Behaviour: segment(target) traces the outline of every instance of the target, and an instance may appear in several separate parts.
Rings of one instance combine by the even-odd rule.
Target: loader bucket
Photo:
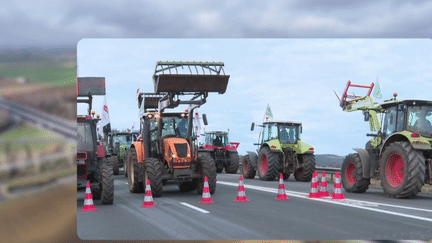
[[[185,92],[217,92],[221,94],[225,93],[230,75],[223,75],[185,74],[162,74],[153,76],[155,93],[168,92],[172,93]]]
[[[159,100],[165,95],[161,94],[145,93],[144,93],[141,93],[138,98],[138,108],[141,108],[143,98],[145,99],[144,102],[144,110],[151,109],[157,109],[158,107]]]

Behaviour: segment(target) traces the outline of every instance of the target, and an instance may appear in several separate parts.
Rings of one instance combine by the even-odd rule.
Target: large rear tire
[[[354,153],[346,156],[342,164],[341,173],[341,181],[345,191],[349,192],[358,193],[362,193],[366,191],[369,187],[370,183],[370,178],[363,178],[363,172],[361,159],[358,153]]]
[[[316,166],[316,162],[315,157],[313,154],[301,154],[303,155],[298,155],[298,158],[303,161],[300,163],[304,165],[303,166],[299,168],[294,172],[294,176],[297,181],[310,182],[312,178],[312,175],[315,170]]]
[[[217,175],[214,160],[210,155],[209,153],[199,153],[198,156],[198,161],[202,173],[202,177],[195,181],[197,186],[196,186],[198,194],[202,194],[203,192],[205,176],[207,176],[210,191],[210,195],[214,193],[216,188],[216,177]]]
[[[230,158],[229,159],[229,166],[228,164],[225,168],[226,173],[230,174],[234,174],[237,173],[239,165],[239,157],[237,152],[233,152],[229,153]]]
[[[99,185],[101,194],[100,195],[102,204],[113,204],[114,194],[114,177],[112,165],[104,158],[101,163],[99,168],[100,172]]]
[[[242,165],[243,169],[242,173],[244,178],[248,179],[252,179],[254,178],[256,174],[256,170],[253,167],[252,163],[251,163],[249,155],[246,155],[242,157]]]
[[[267,147],[262,147],[259,154],[258,159],[258,163],[257,168],[258,174],[261,180],[268,181],[274,180],[279,174],[280,163],[279,158],[279,153],[275,152],[273,152]]]
[[[118,175],[119,173],[119,161],[118,156],[111,156],[110,159],[113,169],[113,171],[114,175]]]
[[[129,161],[127,162],[128,166],[128,181],[129,191],[132,193],[140,193],[144,192],[143,182],[139,182],[139,175],[140,171],[144,170],[144,167],[142,163],[138,163],[137,160],[136,148],[131,148],[130,152]]]
[[[162,195],[163,189],[163,183],[162,179],[164,167],[160,160],[156,158],[149,158],[145,160],[145,179],[143,183],[146,184],[147,178],[150,180],[150,183],[153,197],[159,197]]]
[[[388,146],[382,155],[380,162],[380,173],[381,185],[385,193],[390,197],[403,198],[411,198],[416,196],[420,191],[425,182],[426,172],[425,158],[421,152],[414,149],[410,142],[396,142]]]

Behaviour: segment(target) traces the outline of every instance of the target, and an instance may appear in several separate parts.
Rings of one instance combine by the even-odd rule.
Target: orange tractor
[[[141,112],[140,124],[141,136],[140,140],[133,143],[127,155],[126,163],[128,174],[129,191],[133,193],[143,192],[145,183],[149,178],[153,197],[161,197],[165,182],[172,181],[178,184],[180,191],[185,192],[196,190],[200,195],[203,191],[204,179],[207,175],[211,195],[215,192],[216,184],[216,170],[215,163],[208,150],[198,147],[197,135],[193,125],[193,118],[194,110],[205,103],[209,92],[225,93],[230,75],[224,75],[223,62],[157,62],[156,69],[153,76],[154,86],[154,93],[140,93],[138,99],[138,106]],[[165,112],[166,109],[174,109],[181,105],[187,105],[187,111]],[[207,126],[207,119],[203,113],[203,122]],[[181,73],[186,69],[190,72]]]

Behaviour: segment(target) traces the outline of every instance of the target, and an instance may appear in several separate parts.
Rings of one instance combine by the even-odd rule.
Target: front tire
[[[279,153],[273,152],[267,147],[263,147],[260,151],[258,158],[258,164],[257,168],[258,174],[261,180],[268,181],[274,180],[278,174],[279,169],[280,165],[279,157]]]
[[[426,172],[425,158],[421,152],[414,149],[410,142],[396,142],[388,146],[381,158],[380,163],[380,173],[381,185],[385,193],[390,197],[403,198],[411,198],[416,196],[420,191],[425,182]]]
[[[216,174],[217,176],[215,164],[213,159],[210,155],[209,153],[199,153],[198,156],[198,163],[200,164],[200,168],[203,175],[202,177],[195,181],[197,186],[196,186],[198,194],[202,194],[203,192],[205,176],[207,176],[210,191],[210,195],[214,193],[216,188]]]
[[[143,183],[146,184],[147,178],[150,180],[150,183],[153,197],[158,197],[162,196],[163,188],[163,183],[162,179],[163,171],[163,165],[158,158],[149,158],[145,160],[145,179]]]
[[[315,157],[313,154],[301,154],[303,155],[298,155],[298,158],[302,160],[302,162],[303,166],[299,168],[294,172],[294,176],[297,181],[310,182],[312,178],[312,175],[315,170],[316,166],[316,162]]]
[[[99,185],[101,194],[100,195],[102,204],[113,204],[114,194],[114,178],[113,169],[106,159],[103,159],[99,169],[100,171],[100,176]]]
[[[131,148],[130,152],[129,161],[127,162],[128,166],[128,181],[129,191],[132,193],[140,193],[144,192],[144,190],[143,183],[139,182],[139,174],[144,168],[142,163],[138,163],[137,158],[136,150],[135,148]]]
[[[361,159],[358,153],[353,153],[346,156],[342,164],[341,173],[341,181],[344,189],[348,192],[358,193],[362,193],[366,191],[369,187],[370,183],[370,178],[363,178],[363,172]]]
[[[244,155],[242,159],[243,173],[243,177],[247,179],[252,179],[254,178],[256,174],[256,170],[253,167],[252,163],[251,163],[249,155]]]
[[[113,169],[113,171],[114,175],[118,175],[119,173],[119,161],[118,156],[111,156],[110,159]]]
[[[233,152],[229,153],[230,158],[229,159],[229,166],[228,164],[225,168],[226,173],[230,174],[234,174],[237,173],[239,165],[239,157],[237,152]]]

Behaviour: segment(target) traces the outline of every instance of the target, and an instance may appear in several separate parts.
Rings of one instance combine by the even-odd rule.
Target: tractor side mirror
[[[208,125],[206,114],[202,114],[202,117],[204,125]]]
[[[255,126],[255,125],[254,121],[251,125],[251,131],[253,131]]]
[[[364,117],[364,121],[369,121],[370,117],[370,113],[368,112],[363,111]]]

